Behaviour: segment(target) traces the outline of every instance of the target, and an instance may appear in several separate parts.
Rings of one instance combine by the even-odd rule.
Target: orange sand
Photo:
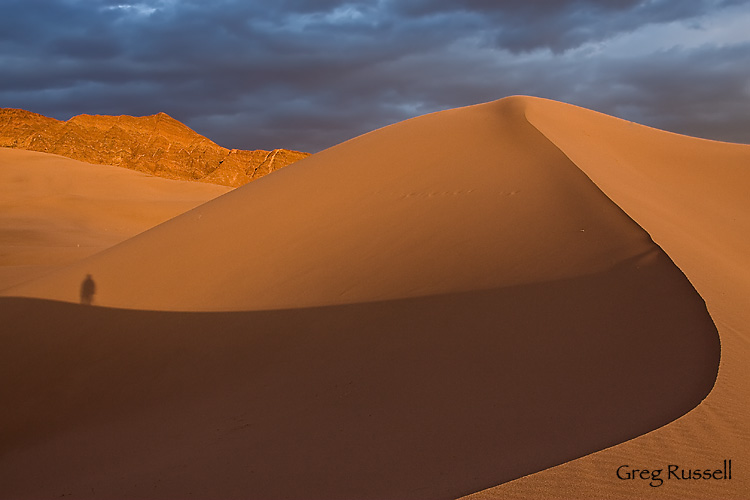
[[[680,420],[626,443],[476,495],[471,499],[564,498],[604,498],[737,499],[748,498],[750,487],[746,464],[750,462],[750,412],[747,395],[750,391],[750,255],[750,146],[700,140],[656,130],[568,105],[528,98],[527,118],[589,176],[599,188],[641,225],[678,265],[704,299],[721,337],[721,363],[715,388],[703,403]],[[614,474],[619,465],[628,464],[645,468],[666,468],[671,464],[700,469],[720,467],[725,459],[734,461],[732,481],[671,480],[656,488],[648,486],[648,481],[622,481]]]
[[[3,291],[0,322],[12,326],[0,336],[0,401],[13,410],[0,415],[0,496],[12,498],[80,497],[103,498],[454,498],[561,464],[567,464],[479,493],[488,497],[638,497],[646,493],[677,498],[737,496],[745,483],[741,477],[723,483],[655,488],[618,480],[613,473],[621,461],[655,465],[675,460],[742,463],[746,388],[739,366],[747,355],[747,329],[739,313],[750,283],[743,264],[749,213],[742,197],[750,148],[675,136],[570,106],[531,98],[511,99],[429,115],[377,130],[306,159],[47,276]],[[78,286],[87,272],[97,281],[96,308],[48,300],[77,302]],[[721,368],[714,391],[720,347],[704,298],[721,334]],[[708,158],[723,166],[718,173],[707,164]]]
[[[96,253],[229,191],[226,187],[163,179],[114,167],[90,164],[50,154],[4,148],[0,148],[0,290]]]

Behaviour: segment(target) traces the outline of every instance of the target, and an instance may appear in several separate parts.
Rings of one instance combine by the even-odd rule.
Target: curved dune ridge
[[[0,492],[12,498],[69,495],[96,498],[146,497],[261,498],[452,498],[531,474],[610,447],[668,424],[698,405],[713,387],[719,362],[719,337],[701,296],[650,236],[653,211],[672,209],[641,190],[639,161],[664,162],[687,144],[709,147],[746,160],[747,149],[674,136],[573,107],[531,98],[517,97],[411,119],[348,141],[231,192],[111,248],[37,280],[6,290],[0,302],[0,322],[14,326],[1,336],[0,397],[12,411],[0,416]],[[558,468],[480,494],[556,496],[554,483],[533,480]],[[97,282],[97,308],[75,305],[79,284],[88,272]],[[606,492],[622,487],[607,469],[586,469]],[[557,476],[565,491],[578,493],[576,480]],[[679,230],[673,245],[692,255]],[[667,431],[701,411],[706,404],[658,432]],[[614,163],[630,153],[646,156],[629,162]],[[655,207],[631,202],[628,196],[653,202]]]
[[[674,423],[626,443],[531,476],[471,496],[477,499],[567,498],[594,499],[627,499],[657,495],[661,498],[686,499],[746,499],[750,486],[745,465],[741,465],[731,480],[683,480],[668,477],[669,464],[684,469],[719,469],[727,459],[738,465],[750,462],[750,412],[746,401],[750,386],[750,308],[750,197],[750,146],[691,138],[656,130],[562,103],[527,98],[526,119],[555,144],[609,196],[653,237],[678,265],[704,299],[720,335],[722,350],[721,364],[714,389],[696,409]],[[662,469],[661,478],[668,478],[661,486],[650,487],[651,480],[619,480],[616,474],[617,467],[628,464],[633,468]]]

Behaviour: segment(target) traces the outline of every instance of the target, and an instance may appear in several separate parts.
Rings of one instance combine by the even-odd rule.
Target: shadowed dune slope
[[[275,311],[204,313],[152,312],[90,307],[31,299],[0,298],[0,322],[14,326],[0,336],[0,398],[9,410],[0,416],[0,492],[7,498],[230,498],[453,498],[605,448],[667,423],[699,403],[712,386],[720,356],[717,335],[699,297],[664,255],[655,250],[602,272],[553,282],[391,301]],[[643,392],[656,378],[662,383]]]
[[[527,97],[526,118],[578,165],[599,187],[649,233],[681,269],[704,299],[720,334],[722,350],[721,363],[714,390],[698,408],[672,424],[621,445],[478,494],[474,498],[512,499],[535,498],[625,499],[651,497],[678,499],[747,499],[750,483],[744,464],[750,463],[750,410],[746,399],[750,391],[750,208],[750,146],[697,139],[660,131],[566,104]],[[619,481],[614,472],[622,464],[651,469],[662,468],[666,478],[668,464],[694,469],[719,468],[731,458],[737,471],[731,481],[669,480],[656,489],[649,486],[647,481]]]
[[[90,164],[51,154],[5,148],[0,148],[0,290],[101,251],[229,191],[227,187],[163,179],[114,167]]]
[[[589,179],[571,158],[527,120],[530,108],[544,102],[526,98],[511,99],[424,116],[372,132],[310,157],[56,273],[6,291],[0,302],[0,322],[10,326],[0,337],[0,400],[13,411],[0,414],[0,493],[9,498],[73,496],[87,498],[451,498],[502,483],[620,443],[667,424],[695,407],[712,389],[719,361],[719,338],[704,303],[683,274],[649,236]],[[75,300],[84,274],[92,273],[99,287],[96,308],[58,302]]]

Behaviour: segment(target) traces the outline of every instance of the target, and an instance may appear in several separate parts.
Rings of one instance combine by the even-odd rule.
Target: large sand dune
[[[240,189],[100,254],[69,267],[54,276],[14,290],[13,294],[77,302],[78,285],[86,273],[92,273],[100,287],[99,305],[155,310],[262,310],[382,300],[527,284],[574,277],[606,270],[617,263],[655,248],[646,233],[605,196],[574,164],[524,119],[524,100],[507,100],[496,103],[429,115],[381,129],[325,151],[254,183],[252,189]]]
[[[644,493],[741,492],[742,479],[680,491],[679,485],[656,489],[612,479],[618,461],[695,458],[694,439],[712,440],[703,423],[717,425],[716,454],[742,452],[728,440],[747,428],[734,419],[745,415],[738,393],[748,387],[738,370],[747,353],[739,307],[750,280],[732,268],[743,263],[743,238],[729,234],[748,220],[741,189],[750,148],[674,136],[570,106],[529,98],[513,98],[429,115],[378,130],[319,153],[62,270],[5,291],[0,303],[4,350],[0,354],[0,397],[11,411],[1,415],[0,493],[11,498],[71,496],[97,498],[452,498],[564,463],[568,464],[480,493],[492,497],[640,496]],[[721,333],[722,363],[716,390],[688,416],[657,431],[601,453],[568,462],[662,427],[697,406],[713,387],[719,361],[719,336],[702,299],[706,298]],[[98,284],[97,308],[57,302],[76,302],[80,281],[90,272]],[[706,201],[707,210],[684,206],[692,194]],[[733,221],[713,220],[727,208],[739,211]],[[724,170],[714,176],[705,158],[718,158]],[[692,420],[692,435],[670,429]],[[723,272],[734,280],[719,295]],[[579,467],[582,477],[556,471]]]

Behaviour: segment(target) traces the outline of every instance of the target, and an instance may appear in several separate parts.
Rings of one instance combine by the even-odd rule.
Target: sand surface
[[[116,167],[90,164],[55,155],[0,147],[0,289],[6,288],[99,252],[229,191],[226,187],[179,181],[170,181]]]
[[[11,411],[0,414],[0,495],[10,498],[453,498],[532,474],[478,494],[490,498],[638,498],[645,493],[677,498],[738,497],[745,484],[740,470],[747,434],[742,367],[748,348],[742,305],[750,284],[746,271],[748,212],[744,197],[750,148],[675,136],[574,107],[530,98],[511,99],[433,114],[380,129],[317,154],[51,274],[4,291],[0,303],[3,349],[0,353],[0,399]],[[644,466],[698,459],[708,467],[728,457],[735,460],[735,480],[656,488],[615,478],[620,461]],[[96,308],[77,305],[79,284],[87,272],[97,281]]]
[[[608,195],[651,235],[682,270],[706,302],[721,337],[721,363],[715,387],[704,402],[686,416],[658,430],[618,446],[470,497],[474,498],[607,498],[748,499],[750,487],[746,464],[750,463],[750,408],[747,401],[750,390],[750,216],[750,146],[707,141],[659,131],[568,105],[531,99],[526,113],[529,121],[550,139]],[[652,469],[663,468],[662,478],[667,476],[669,463],[692,469],[720,468],[724,459],[734,461],[732,481],[670,480],[658,487],[649,487],[649,481],[618,480],[615,469],[624,464]]]

